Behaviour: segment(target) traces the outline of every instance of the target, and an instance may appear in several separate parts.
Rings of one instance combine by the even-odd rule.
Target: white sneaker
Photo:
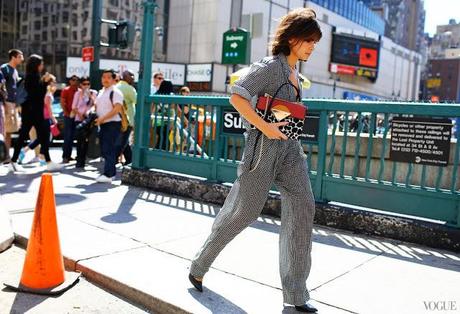
[[[112,183],[112,178],[108,177],[104,175],[102,175],[97,178],[96,177],[96,182],[101,183]]]
[[[12,173],[19,172],[24,172],[24,169],[16,163],[12,162],[11,161],[8,165],[8,172],[14,172]]]
[[[55,162],[51,162],[47,163],[47,167],[46,165],[48,171],[58,171],[62,169],[63,167],[63,165],[54,163]]]
[[[41,159],[37,156],[36,156],[27,163],[29,164],[36,163],[41,161]]]

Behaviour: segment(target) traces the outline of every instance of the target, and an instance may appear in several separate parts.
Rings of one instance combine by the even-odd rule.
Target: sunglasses
[[[81,85],[85,86],[89,86],[91,84],[89,83],[82,83]]]
[[[157,77],[157,79],[161,81],[165,79],[162,77]]]
[[[78,79],[76,78],[72,78],[71,81],[78,81]]]

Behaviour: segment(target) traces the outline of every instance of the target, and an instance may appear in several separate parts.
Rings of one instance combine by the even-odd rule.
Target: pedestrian
[[[7,97],[4,103],[4,126],[5,142],[7,150],[7,162],[9,159],[9,150],[11,146],[11,135],[19,130],[20,126],[20,122],[18,110],[17,97],[17,92],[19,79],[19,75],[17,69],[18,66],[23,63],[24,59],[22,51],[16,49],[12,49],[8,51],[9,62],[0,66],[0,70],[2,73],[6,85]]]
[[[49,150],[49,144],[50,130],[49,119],[45,119],[45,97],[47,93],[48,87],[53,80],[53,76],[47,72],[42,76],[44,68],[43,58],[39,55],[33,54],[27,59],[26,70],[24,85],[27,95],[25,102],[22,104],[21,109],[22,124],[19,133],[19,138],[15,144],[13,156],[9,165],[9,170],[13,172],[22,170],[16,163],[24,143],[28,136],[31,127],[35,127],[40,145],[40,152],[44,157],[46,162],[47,170],[52,171],[60,170],[62,166],[51,161]]]
[[[274,182],[281,194],[281,218],[279,255],[280,273],[284,303],[294,305],[297,310],[303,312],[317,312],[316,308],[309,303],[309,293],[305,285],[311,266],[312,229],[315,210],[315,202],[311,187],[305,155],[299,140],[288,138],[279,128],[288,122],[266,122],[250,105],[265,93],[289,102],[298,101],[302,94],[297,65],[298,61],[307,61],[322,35],[314,10],[307,8],[301,8],[291,11],[281,19],[272,44],[272,55],[254,63],[247,74],[239,79],[232,87],[230,102],[242,116],[247,130],[243,159],[238,168],[238,176],[222,208],[215,219],[211,233],[192,261],[190,269],[189,279],[198,291],[202,291],[202,280],[217,256],[232,239],[258,218],[266,201],[268,193]]]
[[[152,112],[154,112],[153,123],[155,131],[155,148],[157,149],[168,150],[168,129],[172,126],[169,122],[174,116],[174,105],[160,103],[159,105],[153,104],[152,107]],[[171,81],[167,80],[161,80],[161,84],[155,94],[162,95],[169,95],[173,94],[173,85]]]
[[[132,153],[131,146],[133,143],[133,134],[135,118],[135,108],[137,100],[137,93],[134,87],[134,73],[129,70],[125,70],[121,76],[121,81],[115,86],[122,92],[124,101],[123,105],[124,109],[129,124],[127,130],[122,133],[120,147],[118,151],[118,156],[123,155],[124,159],[124,165],[130,164],[132,161]]]
[[[4,111],[5,113],[4,106],[5,102],[7,98],[6,82],[2,72],[0,70],[0,135],[2,136],[1,140],[4,141],[5,136],[4,123]],[[5,158],[6,156],[2,157]],[[6,145],[5,148],[6,150]]]
[[[62,90],[60,98],[60,101],[63,112],[64,118],[64,126],[63,135],[64,139],[63,148],[63,152],[62,157],[63,163],[69,163],[69,161],[73,160],[72,156],[71,158],[73,145],[75,129],[75,122],[74,117],[71,116],[72,106],[74,96],[78,89],[79,85],[79,77],[73,74],[68,81],[69,85]]]
[[[164,76],[162,72],[155,72],[153,75],[153,79],[151,87],[151,94],[155,94],[158,90],[159,89],[161,84],[164,79]]]
[[[111,183],[116,174],[117,150],[121,140],[121,119],[120,115],[123,104],[123,95],[119,89],[114,86],[115,82],[116,74],[114,70],[108,69],[103,71],[102,76],[102,83],[103,87],[100,91],[95,101],[97,117],[96,123],[99,127],[99,134],[101,149],[101,153],[104,160],[104,169],[101,175],[95,180],[100,183]]]
[[[75,128],[85,120],[88,116],[89,111],[93,108],[94,104],[94,100],[97,95],[97,91],[91,90],[90,81],[90,77],[85,76],[80,79],[80,87],[74,96],[72,104],[72,110],[70,116],[74,117],[75,123]],[[77,149],[76,168],[84,168],[86,162],[86,158],[89,138],[85,136],[77,138]]]
[[[56,78],[52,75],[50,75],[49,85],[47,87],[47,92],[45,96],[44,103],[44,110],[45,128],[48,124],[48,130],[53,125],[57,125],[57,121],[52,111],[52,105],[54,101],[54,94],[57,88],[56,83]],[[18,162],[22,163],[28,151],[33,150],[38,148],[40,141],[37,137],[36,139],[31,140],[29,144],[24,148],[20,151]],[[38,161],[41,166],[45,166],[46,162],[40,148],[38,156]],[[49,132],[47,137],[50,142],[50,134]],[[29,132],[30,137],[31,132]]]

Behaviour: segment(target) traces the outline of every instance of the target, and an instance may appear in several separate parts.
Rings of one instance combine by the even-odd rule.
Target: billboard
[[[378,74],[380,50],[380,41],[369,38],[349,34],[337,33],[333,33],[331,55],[330,72],[340,74],[352,75],[366,77],[374,81],[376,80]]]
[[[152,65],[152,74],[157,71],[164,73],[165,78],[172,81],[173,85],[183,86],[185,83],[185,64],[165,63],[160,63],[154,62]],[[129,69],[133,71],[135,75],[135,81],[138,81],[139,61],[108,59],[100,59],[100,69],[111,68],[119,72],[123,72],[124,70]],[[66,70],[66,76],[70,77],[75,74],[79,77],[85,76],[89,76],[90,72],[90,62],[82,62],[82,58],[74,57],[67,57]]]

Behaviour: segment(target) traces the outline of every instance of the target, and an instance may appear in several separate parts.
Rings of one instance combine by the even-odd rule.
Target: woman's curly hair
[[[316,14],[314,10],[309,8],[300,8],[290,11],[289,13],[282,17],[271,45],[273,55],[277,55],[281,53],[288,55],[290,54],[290,47],[289,40],[294,38],[299,41],[313,41],[317,42],[322,38],[322,33],[319,25],[316,19]]]

